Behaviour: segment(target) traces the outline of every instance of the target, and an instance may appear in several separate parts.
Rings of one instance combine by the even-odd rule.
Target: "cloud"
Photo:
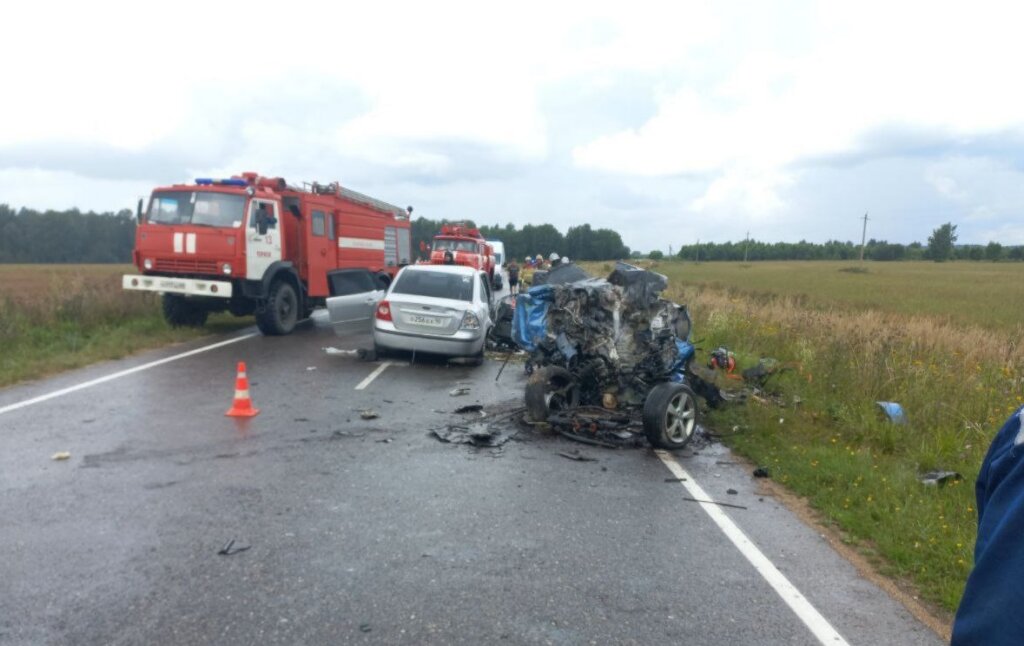
[[[338,6],[303,0],[287,6],[255,0],[244,9],[184,0],[170,13],[139,3],[44,1],[11,5],[0,57],[17,62],[0,70],[7,93],[0,122],[0,199],[45,208],[75,193],[83,206],[130,203],[138,189],[189,178],[254,170],[300,180],[332,180],[439,217],[499,218],[503,223],[551,222],[563,230],[583,222],[620,229],[628,246],[649,250],[678,238],[739,239],[747,229],[763,239],[857,237],[846,230],[868,208],[890,239],[919,239],[935,217],[962,223],[963,239],[997,230],[1022,210],[1018,171],[1024,167],[1024,90],[1014,81],[1024,45],[1015,32],[1023,11],[1012,5],[861,2],[851,6],[796,0],[780,3],[526,2],[497,9],[471,2],[397,3]],[[74,191],[52,190],[55,182],[66,180]]]

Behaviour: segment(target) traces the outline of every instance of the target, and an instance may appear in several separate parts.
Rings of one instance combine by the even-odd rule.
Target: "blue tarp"
[[[549,306],[553,299],[553,288],[548,285],[533,286],[524,294],[517,295],[516,306],[512,324],[512,338],[515,343],[528,352],[533,352],[537,346],[537,342],[545,338],[546,332],[546,319]]]

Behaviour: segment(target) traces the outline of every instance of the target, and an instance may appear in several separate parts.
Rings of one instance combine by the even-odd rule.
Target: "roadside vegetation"
[[[773,358],[786,368],[767,382],[767,396],[711,413],[710,424],[734,449],[771,470],[771,478],[803,496],[843,533],[844,539],[872,559],[881,572],[914,582],[921,596],[951,611],[957,607],[972,561],[977,519],[973,484],[990,441],[1009,415],[1024,402],[1024,328],[1020,322],[1019,303],[1024,302],[1024,266],[1018,264],[793,262],[742,264],[661,262],[655,268],[669,277],[668,298],[689,305],[694,318],[699,361],[720,344],[734,351],[740,369],[756,365],[763,356]],[[956,471],[963,478],[940,486],[921,484],[918,475],[933,470]],[[892,424],[882,413],[876,401],[900,402],[907,416],[907,424]],[[724,379],[726,387],[740,382]]]
[[[0,387],[100,361],[119,358],[141,350],[240,328],[253,322],[251,318],[237,318],[223,314],[212,316],[204,329],[170,328],[162,318],[159,298],[155,295],[122,292],[120,275],[134,272],[132,265],[16,265],[0,264]]]

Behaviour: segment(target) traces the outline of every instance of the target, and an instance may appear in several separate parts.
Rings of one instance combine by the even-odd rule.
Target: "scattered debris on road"
[[[70,459],[71,453],[67,451],[62,451],[54,453],[51,457],[51,460],[58,461],[62,461]]]
[[[333,347],[327,347],[323,349],[327,355],[335,355],[356,356],[358,351],[354,349],[348,350],[340,349]]]
[[[577,451],[572,452],[558,452],[559,456],[575,461],[582,462],[595,462],[599,459],[588,456],[582,454]]]
[[[738,491],[734,489],[730,488],[728,489],[727,489],[726,493],[730,495],[737,495],[738,493]]]
[[[724,507],[734,508],[746,510],[749,509],[745,506],[729,503],[711,500],[703,500],[687,497],[683,497],[683,500],[700,503],[713,504]]]
[[[753,477],[758,478],[770,478],[771,474],[769,468],[764,466],[758,466],[752,473]]]
[[[252,545],[236,545],[236,539],[231,539],[216,553],[219,555],[230,556],[250,549]]]
[[[371,409],[365,409],[360,411],[360,415],[361,419],[366,420],[370,420],[379,418],[380,416],[377,412]]]
[[[453,412],[457,414],[464,414],[483,411],[483,406],[480,404],[470,404],[472,405],[467,405],[457,408]]]
[[[430,433],[442,442],[468,444],[478,447],[498,447],[506,443],[516,435],[518,431],[494,428],[493,425],[479,423],[468,425],[452,425],[442,428],[431,429]]]
[[[472,390],[468,387],[457,387],[449,392],[449,395],[453,397],[458,396],[463,396],[469,394]]]
[[[676,477],[678,478],[665,478],[664,482],[669,483],[678,483],[687,481],[687,478],[680,478]]]

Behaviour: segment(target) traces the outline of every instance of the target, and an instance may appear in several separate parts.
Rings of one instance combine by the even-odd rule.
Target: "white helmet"
[[[553,262],[554,261],[559,260],[559,254],[556,253],[558,252],[552,252],[549,256],[548,260]]]
[[[563,257],[561,261],[562,264],[566,264],[570,263],[570,258],[566,256],[567,257]]]

